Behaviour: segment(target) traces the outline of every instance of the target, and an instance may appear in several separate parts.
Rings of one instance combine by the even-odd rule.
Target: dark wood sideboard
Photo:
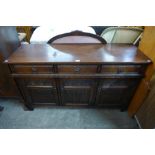
[[[145,75],[146,68],[152,61],[134,46],[123,44],[85,44],[59,45],[37,44],[31,44],[29,45],[23,45],[16,50],[5,62],[9,66],[12,76],[16,82],[17,85],[26,106],[31,111],[38,104],[48,104],[62,106],[66,105],[69,106],[104,107],[109,108],[119,108],[122,110],[126,110],[139,83]]]

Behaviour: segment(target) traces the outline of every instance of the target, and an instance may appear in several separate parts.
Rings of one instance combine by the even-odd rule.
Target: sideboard
[[[33,110],[36,105],[41,104],[48,104],[58,106],[81,106],[100,108],[118,108],[121,110],[126,110],[133,96],[135,91],[141,80],[145,75],[145,70],[152,61],[133,45],[121,44],[73,44],[65,45],[31,44],[29,45],[21,45],[5,62],[9,66],[11,74],[17,85],[25,105],[29,110]]]

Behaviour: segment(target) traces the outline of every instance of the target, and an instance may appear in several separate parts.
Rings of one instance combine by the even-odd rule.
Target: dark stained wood
[[[101,45],[103,44],[79,45],[75,44],[71,45],[53,45],[51,46],[47,44],[33,44],[29,45],[23,45],[18,48],[5,62],[11,64],[39,64],[45,64],[49,63],[54,64],[82,64],[80,63],[87,64],[111,64],[122,64],[146,64],[151,63],[151,60],[147,57],[139,50],[135,46],[123,44],[109,44]]]
[[[48,78],[46,77],[53,78],[73,78],[71,77],[77,78],[81,77],[82,78],[125,78],[123,77],[130,78],[142,78],[143,76],[137,73],[133,74],[126,74],[128,75],[124,74],[12,74],[12,76],[17,78],[28,77],[41,77]]]
[[[37,103],[44,104],[57,104],[58,102],[56,87],[55,81],[54,79],[44,78],[40,78],[37,77],[33,78],[28,78],[16,79],[22,90],[26,100],[26,103],[33,104]]]
[[[90,44],[94,43],[99,44],[103,43],[101,44],[106,44],[106,41],[101,37],[97,35],[90,33],[79,31],[71,31],[73,32],[65,33],[61,34],[56,36],[52,38],[47,42],[50,44],[76,44],[74,43],[79,44],[84,44],[88,43]]]
[[[119,108],[122,110],[126,110],[133,95],[139,83],[144,76],[147,65],[152,61],[139,51],[136,47],[131,45],[113,44],[102,45],[96,44],[91,44],[55,45],[44,45],[34,44],[32,45],[23,45],[4,62],[9,64],[11,69],[12,75],[16,81],[20,90],[26,106],[31,110],[35,104],[46,103],[50,103],[56,105],[89,106],[114,108]]]
[[[22,74],[23,73],[31,74],[38,73],[42,74],[45,73],[53,73],[54,72],[54,68],[53,65],[36,65],[38,66],[34,65],[15,65],[12,67],[12,71],[16,73]]]
[[[10,75],[9,76],[10,72],[8,66],[9,65],[3,64],[3,61],[9,57],[10,55],[11,54],[19,47],[20,43],[18,39],[18,35],[16,31],[16,28],[11,26],[0,26],[0,97],[14,97],[18,95],[17,90],[15,83]]]
[[[100,80],[100,83],[98,88],[97,99],[96,103],[98,106],[109,107],[120,107],[122,111],[123,110],[127,108],[133,94],[133,93],[137,87],[138,83],[139,83],[140,79],[122,78],[107,78],[109,79],[104,79]]]
[[[58,71],[58,73],[66,73],[66,74],[68,73],[73,74],[71,73],[80,74],[82,73],[85,74],[87,73],[88,74],[92,74],[97,72],[97,65],[58,65],[57,69]]]
[[[94,92],[95,81],[92,79],[87,79],[70,78],[66,79],[61,79],[61,89],[62,101],[63,105],[91,105],[94,100],[93,96]]]
[[[108,74],[112,73],[121,74],[129,74],[138,73],[143,75],[144,74],[143,70],[144,72],[144,68],[145,66],[143,65],[103,65],[102,68],[101,73]]]

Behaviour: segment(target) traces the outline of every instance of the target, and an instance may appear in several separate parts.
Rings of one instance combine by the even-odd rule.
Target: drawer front
[[[145,70],[143,66],[141,65],[102,65],[101,73],[106,74],[143,74],[144,70]]]
[[[14,73],[25,74],[44,74],[53,73],[54,71],[53,65],[14,65],[12,70]]]
[[[96,73],[97,71],[97,65],[58,65],[57,68],[57,72],[60,73],[67,73],[65,74],[69,73],[67,74],[72,73],[70,74],[74,73],[77,74],[75,73],[80,74],[80,73],[87,74]]]

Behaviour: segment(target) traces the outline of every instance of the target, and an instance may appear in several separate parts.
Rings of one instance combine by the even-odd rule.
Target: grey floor
[[[24,111],[22,104],[18,100],[8,99],[0,99],[0,106],[4,106],[4,110],[0,113],[0,128],[3,129],[39,129],[73,129],[134,129],[138,128],[136,121],[128,116],[127,112],[119,112],[121,111],[115,109],[111,110],[103,109],[96,109],[70,108],[66,108],[44,107],[38,107],[33,111]]]

